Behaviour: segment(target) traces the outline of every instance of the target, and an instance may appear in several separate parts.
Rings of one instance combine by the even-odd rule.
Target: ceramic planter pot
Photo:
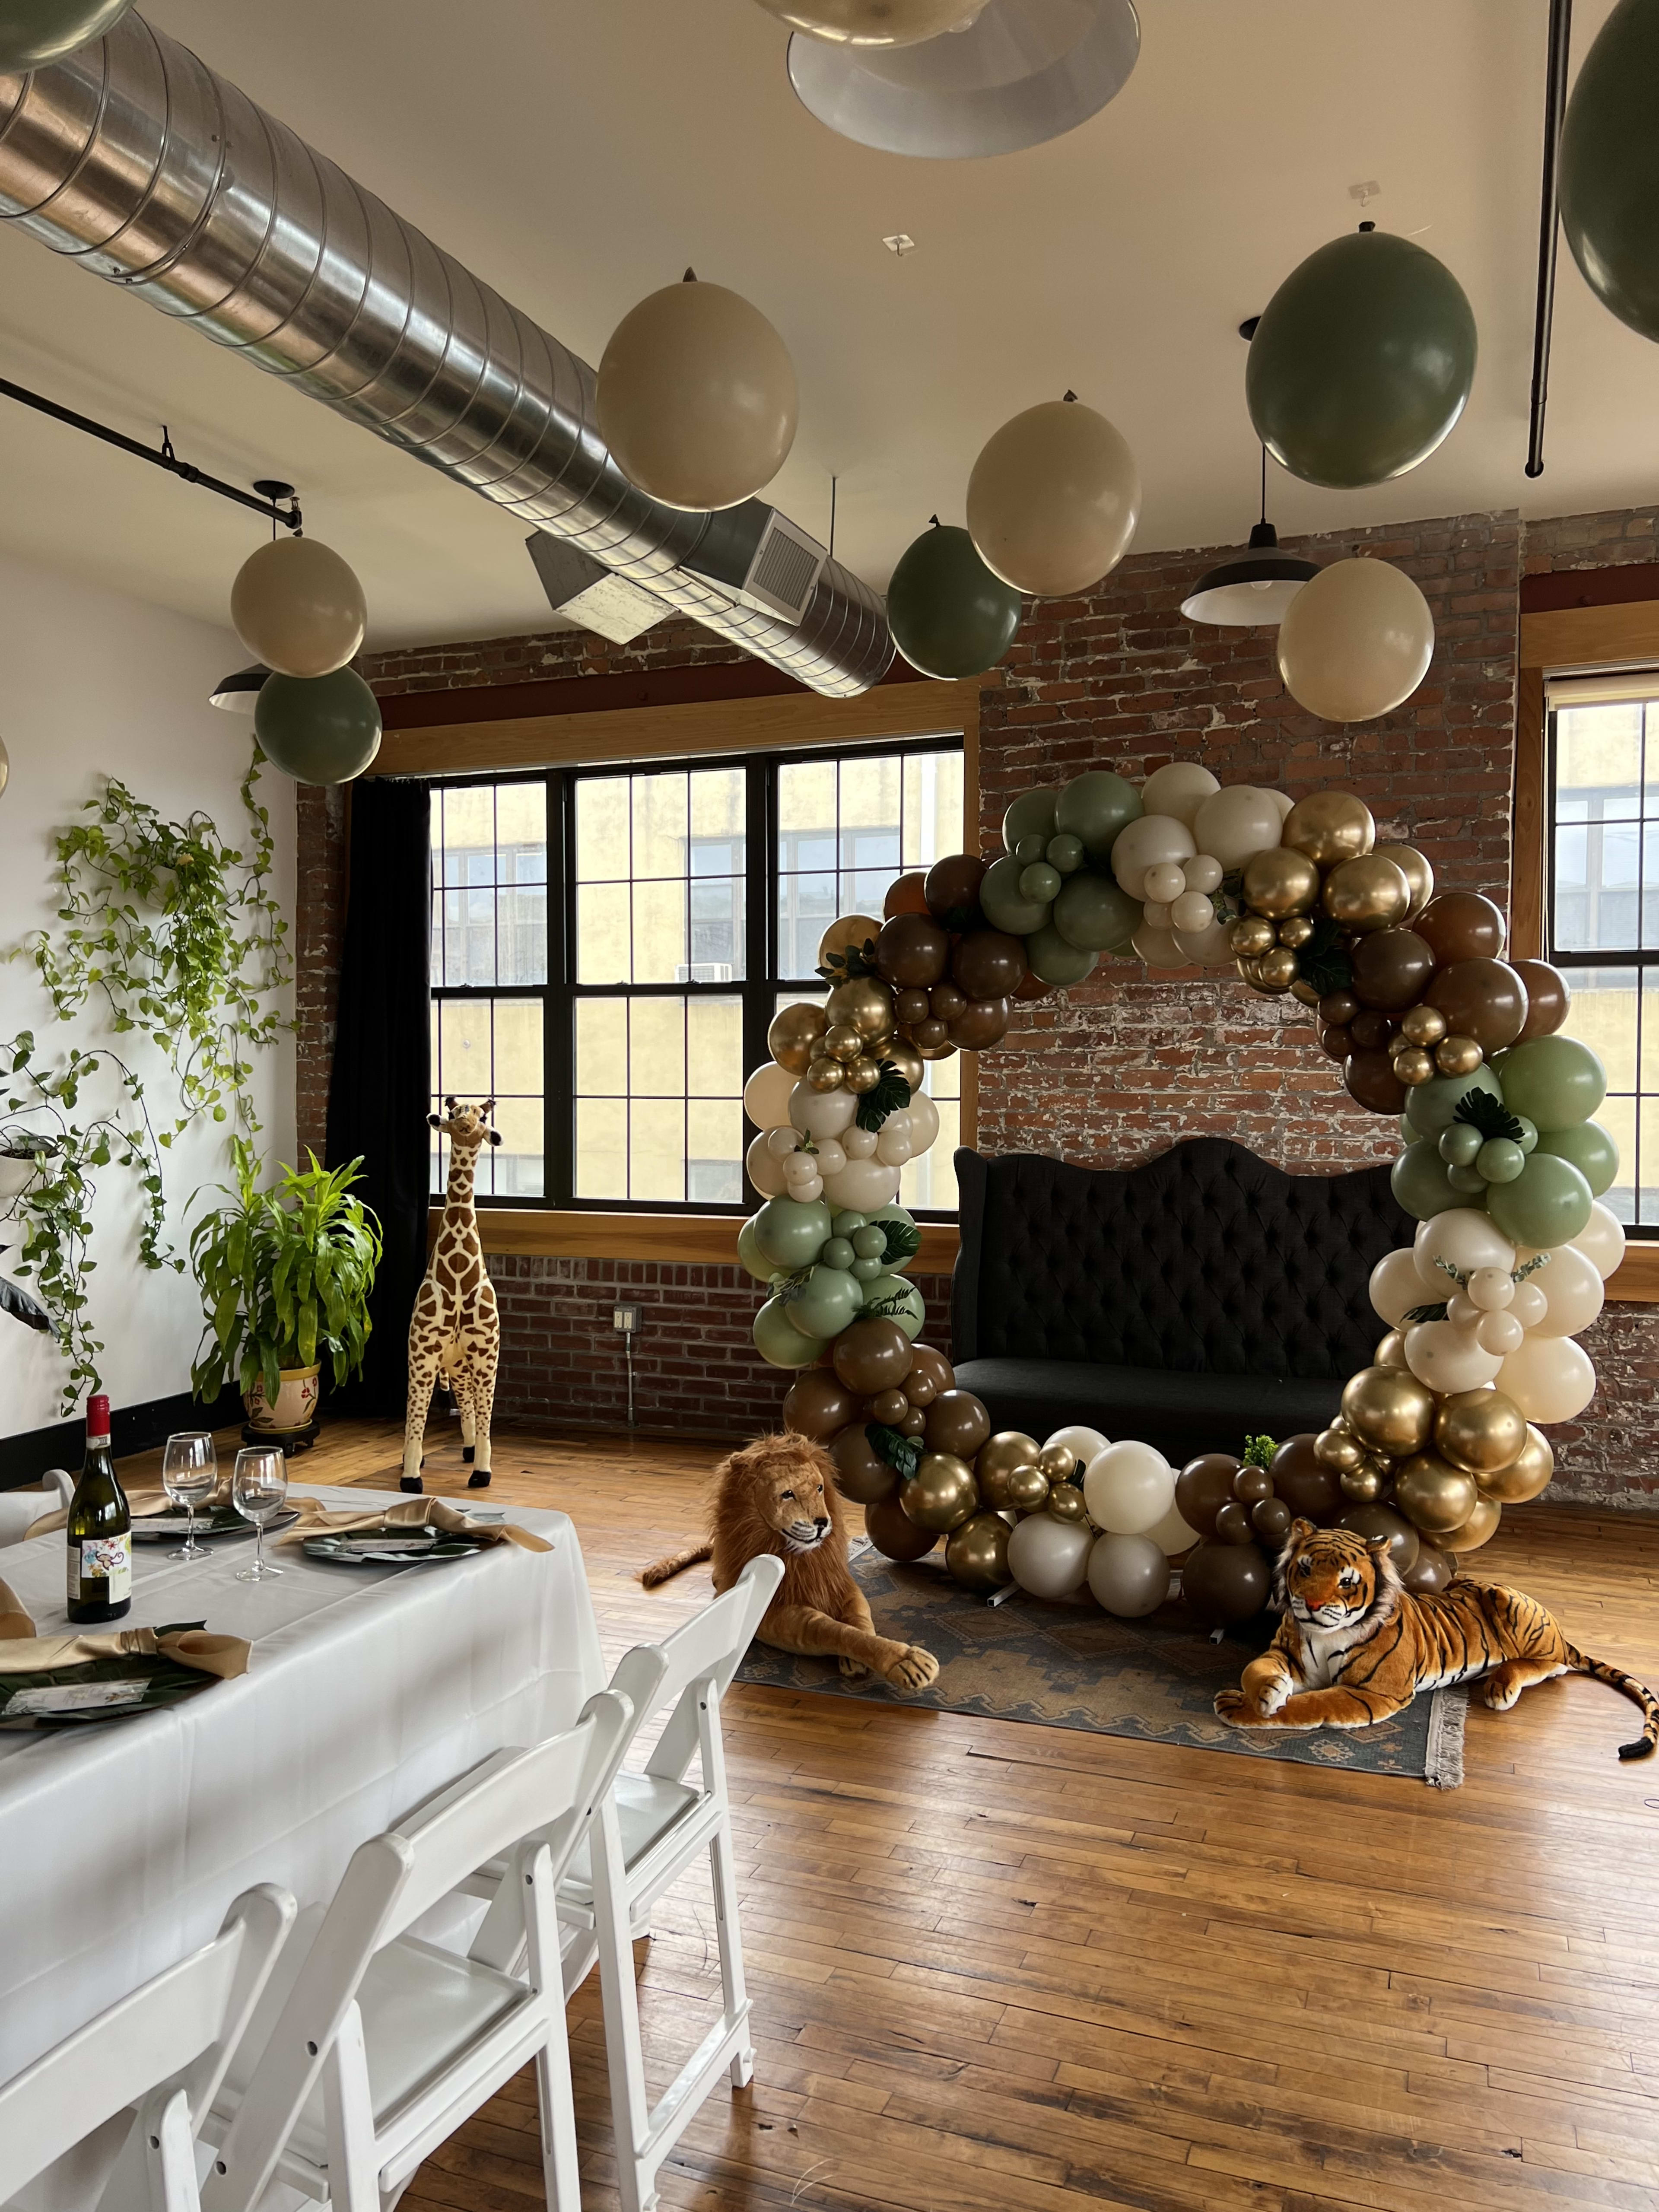
[[[320,1393],[319,1364],[313,1364],[304,1368],[279,1370],[279,1389],[274,1406],[267,1401],[262,1376],[257,1376],[252,1389],[243,1394],[249,1427],[276,1437],[307,1428],[316,1414]]]
[[[34,1179],[40,1164],[38,1155],[0,1153],[0,1202],[21,1194]]]

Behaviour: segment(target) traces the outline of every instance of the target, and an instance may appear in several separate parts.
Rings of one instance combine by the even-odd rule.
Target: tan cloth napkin
[[[479,1522],[441,1497],[423,1496],[363,1511],[326,1507],[313,1497],[292,1497],[290,1502],[300,1514],[300,1520],[273,1540],[276,1544],[290,1544],[321,1534],[340,1534],[384,1529],[403,1531],[429,1526],[448,1534],[463,1534],[483,1546],[507,1542],[531,1552],[545,1553],[554,1548],[547,1540],[510,1523]]]
[[[173,1512],[183,1514],[185,1509],[168,1498],[162,1488],[140,1487],[125,1491],[130,1514],[135,1519]],[[31,1523],[26,1536],[29,1539],[61,1530],[67,1524],[67,1510],[58,1508]],[[211,1497],[197,1502],[198,1512],[231,1502],[231,1477],[222,1471]]]
[[[246,1673],[252,1647],[246,1640],[194,1629],[158,1632],[148,1628],[40,1637],[35,1634],[35,1624],[9,1585],[0,1579],[0,1675],[30,1673],[68,1668],[108,1657],[163,1656],[185,1666],[226,1680]]]

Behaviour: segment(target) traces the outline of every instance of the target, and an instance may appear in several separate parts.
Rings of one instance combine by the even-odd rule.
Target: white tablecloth
[[[511,1518],[552,1541],[546,1554],[502,1544],[464,1562],[380,1571],[324,1565],[291,1545],[270,1553],[287,1571],[281,1579],[250,1585],[234,1578],[252,1557],[251,1542],[219,1541],[208,1561],[177,1564],[160,1545],[136,1544],[132,1626],[200,1620],[254,1644],[249,1671],[167,1710],[71,1729],[0,1733],[0,2081],[7,2078],[104,2007],[213,1935],[232,1899],[258,1881],[287,1886],[303,1906],[328,1898],[356,1845],[497,1747],[532,1742],[569,1724],[604,1678],[595,1623],[576,1534],[564,1515],[511,1508]],[[61,1533],[0,1552],[0,1570],[45,1633],[64,1626],[64,1544]],[[362,1507],[376,1494],[317,1489],[326,1502]]]

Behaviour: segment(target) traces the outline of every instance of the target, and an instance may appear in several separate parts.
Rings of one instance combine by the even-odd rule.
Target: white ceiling
[[[1366,216],[1422,240],[1464,283],[1480,322],[1481,362],[1468,414],[1438,453],[1407,478],[1366,493],[1330,493],[1279,477],[1271,510],[1285,532],[1504,507],[1553,514],[1659,501],[1659,350],[1608,317],[1562,252],[1546,476],[1524,478],[1547,0],[1142,0],[1143,58],[1123,94],[1091,123],[1052,145],[988,162],[940,164],[878,155],[837,138],[797,106],[784,75],[782,27],[747,0],[149,0],[147,11],[592,362],[627,307],[690,264],[749,295],[783,332],[800,372],[802,421],[793,454],[769,495],[807,527],[825,533],[832,472],[841,478],[837,552],[878,586],[931,513],[960,520],[965,478],[981,441],[1009,414],[1069,387],[1115,419],[1137,451],[1146,489],[1140,549],[1237,542],[1253,520],[1257,455],[1243,401],[1244,347],[1235,329],[1303,255],[1360,218],[1351,185],[1380,183]],[[148,438],[165,419],[182,454],[237,482],[270,473],[301,485],[311,528],[356,563],[370,593],[373,643],[505,634],[546,622],[516,521],[18,235],[0,233],[0,372]],[[0,549],[222,621],[230,575],[260,533],[257,520],[0,400]],[[1580,0],[1575,59],[1605,18],[1610,0]],[[902,230],[918,244],[901,262],[881,242]]]

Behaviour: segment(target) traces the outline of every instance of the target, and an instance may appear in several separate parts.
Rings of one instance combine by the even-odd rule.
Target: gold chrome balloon
[[[1010,1526],[999,1513],[980,1510],[954,1528],[948,1538],[945,1553],[947,1570],[957,1583],[969,1590],[988,1593],[1012,1580],[1006,1561]]]
[[[1035,1462],[1040,1470],[1051,1482],[1064,1483],[1071,1480],[1078,1468],[1078,1455],[1069,1446],[1052,1445],[1042,1449]]]
[[[1317,988],[1303,976],[1299,976],[1291,984],[1291,995],[1302,1004],[1311,1008],[1317,1006],[1322,995]]]
[[[1496,1529],[1501,1517],[1501,1506],[1495,1499],[1484,1496],[1480,1498],[1469,1520],[1458,1528],[1436,1539],[1438,1548],[1460,1555],[1484,1546]]]
[[[824,1054],[814,1058],[809,1062],[805,1079],[810,1088],[819,1092],[831,1091],[843,1086],[846,1072],[840,1062]]]
[[[892,992],[875,977],[862,977],[836,985],[830,993],[825,1011],[830,1024],[849,1024],[861,1038],[867,1041],[892,1032],[896,1023]]]
[[[1339,1476],[1339,1483],[1344,1496],[1354,1503],[1373,1503],[1380,1498],[1386,1486],[1386,1474],[1377,1462],[1368,1458],[1358,1468],[1343,1470]]]
[[[816,965],[820,969],[830,966],[832,953],[844,957],[851,948],[862,954],[866,944],[873,942],[879,935],[883,923],[867,915],[852,915],[836,918],[821,939]]]
[[[1063,1522],[1080,1523],[1088,1519],[1085,1501],[1082,1492],[1074,1483],[1063,1480],[1052,1484],[1046,1504],[1048,1511],[1052,1517]]]
[[[1290,916],[1278,925],[1279,942],[1295,949],[1308,942],[1315,933],[1316,923],[1305,915]]]
[[[907,1516],[921,1527],[945,1533],[957,1528],[980,1509],[981,1500],[973,1470],[962,1458],[951,1454],[924,1453],[913,1476],[900,1485],[900,1504]]]
[[[856,1094],[861,1095],[873,1089],[880,1079],[880,1066],[877,1059],[865,1054],[861,1054],[846,1066],[845,1077],[848,1088]]]
[[[1242,878],[1243,901],[1254,913],[1277,920],[1306,915],[1316,902],[1320,889],[1320,873],[1315,863],[1304,853],[1285,845],[1255,853],[1245,863]]]
[[[1243,915],[1234,922],[1230,931],[1229,945],[1235,956],[1240,958],[1255,958],[1272,950],[1278,941],[1277,931],[1273,922],[1260,915]]]
[[[1403,1370],[1407,1368],[1403,1331],[1394,1329],[1388,1332],[1377,1345],[1372,1362],[1375,1367]]]
[[[1395,863],[1370,853],[1339,862],[1325,878],[1320,900],[1326,913],[1342,927],[1361,934],[1399,925],[1404,917],[1411,897],[1406,877]]]
[[[1410,845],[1389,843],[1374,848],[1378,856],[1392,860],[1406,876],[1411,894],[1411,902],[1404,919],[1407,927],[1423,911],[1433,896],[1435,881],[1432,867],[1424,854]]]
[[[1473,1477],[1432,1452],[1413,1455],[1395,1469],[1393,1502],[1397,1510],[1423,1532],[1436,1539],[1463,1526],[1474,1513],[1480,1495]]]
[[[992,1436],[979,1451],[975,1464],[976,1476],[987,1505],[999,1510],[1012,1508],[1013,1501],[1006,1493],[1006,1479],[1017,1467],[1035,1467],[1042,1449],[1035,1439],[1018,1431],[1000,1431]]]
[[[1405,1011],[1400,1018],[1401,1034],[1413,1046],[1433,1048],[1446,1036],[1449,1026],[1445,1017],[1437,1007],[1420,1003]]]
[[[1362,1370],[1349,1380],[1342,1394],[1342,1415],[1347,1429],[1365,1446],[1395,1458],[1423,1450],[1435,1423],[1435,1398],[1412,1374],[1393,1368],[1375,1366]]]
[[[908,1085],[913,1093],[921,1090],[925,1073],[925,1064],[920,1053],[907,1041],[896,1037],[882,1044],[872,1056],[890,1061],[896,1073]]]
[[[1288,990],[1297,979],[1300,971],[1298,957],[1292,949],[1282,945],[1276,946],[1261,956],[1257,963],[1261,984],[1267,990],[1276,993]]]
[[[1436,1063],[1431,1054],[1423,1048],[1408,1044],[1393,1056],[1393,1069],[1399,1080],[1409,1087],[1414,1088],[1431,1079],[1436,1073]]]
[[[768,1048],[774,1060],[793,1073],[805,1076],[812,1059],[819,1055],[823,1048],[817,1042],[825,1035],[827,1018],[823,1006],[803,1002],[783,1007],[774,1018],[768,1030]]]
[[[1375,842],[1375,822],[1367,805],[1352,793],[1328,790],[1313,793],[1293,805],[1281,829],[1281,843],[1301,852],[1323,869],[1370,852]]]
[[[1498,1389],[1471,1389],[1443,1398],[1435,1416],[1433,1433],[1436,1449],[1450,1463],[1474,1476],[1498,1472],[1513,1464],[1528,1443],[1528,1426],[1518,1407]]]
[[[1474,1038],[1453,1035],[1445,1036],[1435,1048],[1434,1056],[1438,1073],[1447,1076],[1461,1076],[1472,1074],[1480,1066],[1484,1056],[1482,1048]]]
[[[1500,1469],[1475,1473],[1474,1480],[1481,1496],[1504,1504],[1528,1502],[1540,1495],[1550,1482],[1555,1468],[1551,1445],[1535,1426],[1528,1425],[1527,1442],[1515,1460]]]
[[[1313,1449],[1315,1456],[1320,1463],[1340,1474],[1358,1469],[1366,1455],[1358,1440],[1345,1429],[1333,1426],[1316,1436]]]
[[[851,1062],[863,1052],[865,1041],[859,1031],[848,1022],[842,1020],[830,1024],[823,1036],[822,1050],[829,1056],[843,1063]]]
[[[1046,1503],[1050,1489],[1048,1480],[1035,1465],[1014,1468],[1001,1480],[1010,1506],[1024,1512],[1035,1511]]]

